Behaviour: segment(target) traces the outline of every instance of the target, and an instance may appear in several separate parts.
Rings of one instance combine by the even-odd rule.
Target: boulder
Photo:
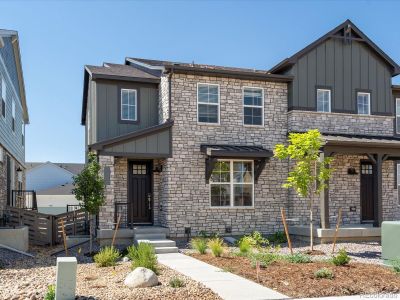
[[[158,278],[156,274],[151,270],[141,267],[139,267],[130,273],[129,273],[124,282],[125,285],[131,288],[135,288],[150,287],[158,285]]]
[[[131,260],[129,258],[125,256],[126,257],[123,257],[122,261],[124,262],[128,262]]]

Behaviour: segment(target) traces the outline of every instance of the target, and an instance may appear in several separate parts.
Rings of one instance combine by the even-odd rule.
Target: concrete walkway
[[[221,269],[180,253],[172,253],[168,254],[157,254],[159,263],[167,266],[203,284],[212,290],[225,300],[239,300],[282,299],[288,298],[288,297],[273,290],[236,275],[229,272],[225,272]]]

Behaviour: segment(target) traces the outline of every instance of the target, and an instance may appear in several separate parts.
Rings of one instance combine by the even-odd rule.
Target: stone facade
[[[323,133],[349,134],[362,135],[393,136],[394,130],[394,117],[390,116],[363,115],[338,113],[328,113],[293,110],[288,113],[288,125],[289,131],[300,132],[312,129],[318,129]]]

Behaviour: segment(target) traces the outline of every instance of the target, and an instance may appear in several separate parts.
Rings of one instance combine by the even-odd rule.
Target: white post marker
[[[57,257],[56,284],[56,295],[55,300],[75,300],[76,281],[77,265],[77,261],[76,257]]]

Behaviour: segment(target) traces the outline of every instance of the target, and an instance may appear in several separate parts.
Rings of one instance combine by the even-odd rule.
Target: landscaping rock
[[[128,262],[131,260],[129,258],[125,256],[126,257],[123,257],[122,261],[124,262]]]
[[[125,285],[132,288],[135,288],[150,287],[158,285],[158,279],[156,274],[151,270],[141,267],[139,267],[130,273],[129,273],[124,282]]]

